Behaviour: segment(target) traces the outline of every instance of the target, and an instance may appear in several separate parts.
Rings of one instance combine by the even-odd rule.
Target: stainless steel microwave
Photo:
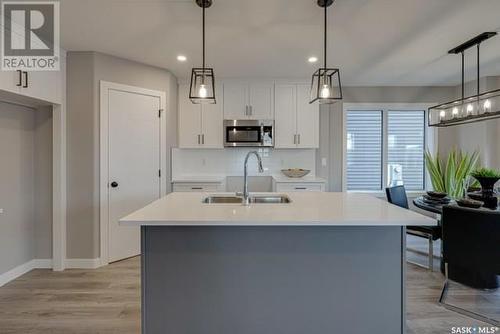
[[[274,147],[274,120],[224,120],[224,147]]]

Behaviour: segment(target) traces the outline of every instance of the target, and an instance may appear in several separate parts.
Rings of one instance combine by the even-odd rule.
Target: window
[[[387,186],[404,185],[407,190],[423,190],[425,187],[424,181],[425,167],[424,155],[425,143],[425,111],[406,111],[388,110],[387,115]]]
[[[346,115],[346,136],[345,140],[346,156],[346,190],[351,191],[381,191],[387,186],[404,185],[407,190],[419,191],[425,189],[425,169],[424,152],[426,144],[426,113],[424,108],[363,108],[347,107],[345,111]]]
[[[349,111],[347,117],[347,178],[348,190],[380,190],[382,187],[382,149],[383,145],[382,140],[382,111]]]

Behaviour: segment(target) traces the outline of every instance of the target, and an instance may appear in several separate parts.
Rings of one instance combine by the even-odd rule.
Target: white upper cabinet
[[[216,91],[217,100],[217,104],[206,104],[202,105],[201,125],[202,135],[202,147],[207,148],[223,148],[223,108],[222,87],[217,87],[218,91]]]
[[[56,104],[62,104],[65,87],[65,54],[63,50],[61,50],[61,58],[60,71],[0,71],[0,90],[6,91]]]
[[[297,146],[300,148],[319,148],[319,105],[317,102],[312,104],[309,103],[310,99],[310,85],[297,85]]]
[[[296,106],[297,86],[295,85],[290,85],[283,84],[275,86],[275,147],[280,148],[296,148],[297,128]]]
[[[221,87],[216,87],[216,98],[217,104],[193,104],[189,99],[189,85],[179,85],[179,95],[178,99],[179,103],[179,148],[223,148],[223,120],[222,105],[223,101],[221,91]]]
[[[274,119],[273,105],[274,103],[274,85],[266,83],[258,83],[254,84],[249,84],[249,119],[261,119],[265,120],[270,119]]]
[[[223,86],[224,92],[224,100],[223,104],[224,114],[224,119],[230,119],[235,120],[244,119],[248,118],[248,86],[246,83],[232,82],[225,82]]]
[[[238,120],[247,119],[274,119],[273,100],[274,85],[271,83],[251,83],[231,81],[226,81],[224,84],[224,119],[234,119]]]
[[[275,87],[275,115],[276,119],[275,124],[276,129],[275,134],[275,148],[315,148],[319,147],[319,106],[317,103],[313,104],[309,104],[309,86],[298,84],[277,84]]]

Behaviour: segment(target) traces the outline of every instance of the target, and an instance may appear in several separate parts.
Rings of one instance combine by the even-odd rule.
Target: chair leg
[[[433,271],[433,265],[434,261],[433,256],[434,258],[433,251],[433,240],[432,236],[429,236],[428,241],[429,239],[428,261],[428,267],[431,272]]]
[[[448,272],[448,263],[445,263],[445,281],[439,300],[439,304],[449,310],[474,319],[493,325],[497,327],[500,326],[500,322],[494,319],[484,316],[480,314],[463,309],[452,305],[446,304],[445,300],[448,292],[449,283]]]

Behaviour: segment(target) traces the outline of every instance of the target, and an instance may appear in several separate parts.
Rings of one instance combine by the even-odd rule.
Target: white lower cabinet
[[[306,182],[299,182],[295,183],[287,182],[279,182],[273,181],[273,191],[276,192],[326,192],[326,183]]]
[[[199,183],[193,182],[173,182],[173,192],[225,192],[225,184],[222,182],[203,182]]]

